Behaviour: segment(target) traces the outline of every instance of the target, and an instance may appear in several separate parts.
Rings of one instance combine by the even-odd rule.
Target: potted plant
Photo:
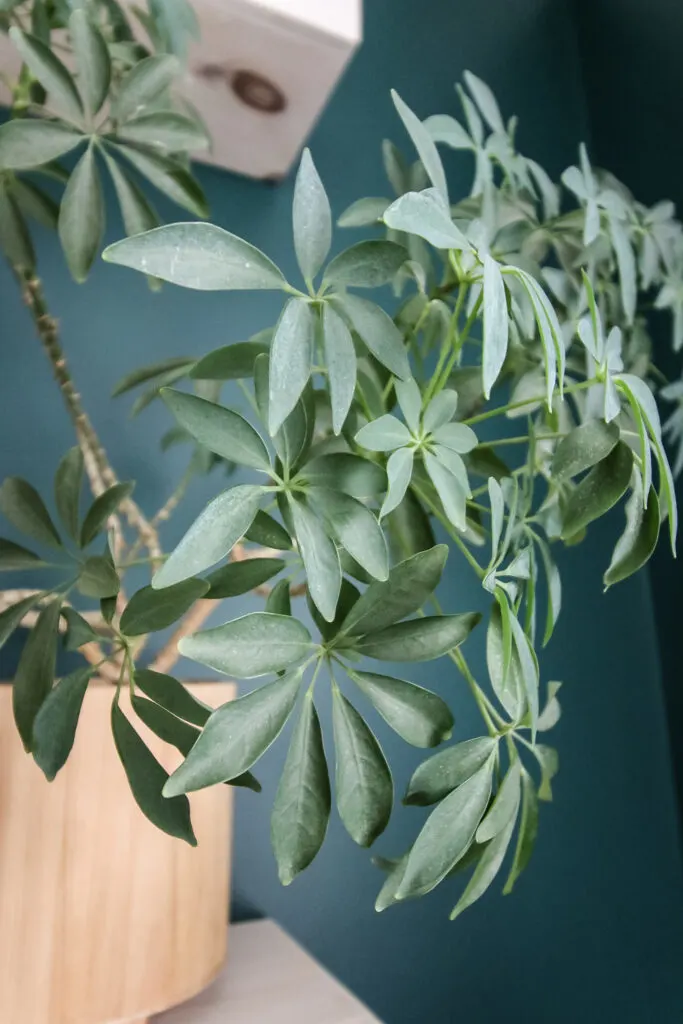
[[[198,221],[151,228],[108,247],[104,259],[176,285],[203,290],[272,290],[282,292],[283,310],[275,327],[190,361],[146,367],[119,387],[148,386],[142,402],[161,398],[177,422],[168,440],[191,439],[204,466],[217,457],[248,470],[247,481],[222,488],[168,557],[148,543],[151,583],[125,601],[99,593],[117,667],[117,694],[127,687],[146,725],[172,743],[192,725],[204,727],[185,742],[185,760],[171,773],[143,771],[146,813],[159,827],[188,838],[187,795],[225,782],[257,785],[248,773],[292,720],[288,747],[272,813],[272,843],[280,879],[287,885],[312,862],[324,840],[334,798],[314,691],[331,686],[335,806],[353,842],[369,847],[383,833],[393,810],[391,769],[362,711],[370,706],[408,743],[427,750],[445,744],[419,765],[404,802],[432,808],[409,851],[378,861],[386,872],[376,909],[423,895],[460,870],[471,871],[452,913],[456,917],[491,885],[509,855],[504,891],[509,892],[530,859],[538,823],[538,800],[549,799],[558,756],[541,738],[559,720],[558,683],[541,680],[540,647],[551,639],[563,596],[552,546],[578,544],[592,523],[622,502],[627,524],[612,554],[605,553],[605,586],[616,585],[647,563],[662,527],[675,547],[677,521],[673,483],[654,394],[679,402],[668,427],[681,436],[681,385],[661,385],[640,300],[646,295],[674,313],[674,348],[681,345],[680,281],[683,234],[670,203],[647,209],[610,175],[592,168],[582,146],[579,165],[563,173],[564,191],[515,147],[515,120],[505,123],[489,87],[467,72],[460,92],[465,124],[446,114],[420,120],[396,94],[394,104],[419,157],[412,165],[389,143],[383,157],[395,198],[362,198],[340,217],[342,227],[368,226],[371,236],[329,259],[333,213],[309,152],[303,152],[292,203],[294,243],[302,280],[291,283],[265,253],[220,227]],[[178,651],[231,679],[265,679],[257,688],[196,722],[176,680],[150,687],[137,640],[185,614]],[[65,754],[77,725],[78,707],[52,679],[52,664],[39,677],[19,672],[15,692],[23,741],[40,765],[46,736]],[[372,662],[410,663],[445,658],[482,713],[482,735],[452,738],[453,716],[442,698],[408,680],[372,670]],[[447,561],[459,562],[479,580],[488,613],[441,606],[435,592]],[[26,483],[0,491],[0,505],[19,525],[40,520],[46,541],[47,515]],[[450,195],[438,145],[459,149],[475,165],[471,194],[457,201]],[[252,589],[264,590],[265,610],[240,616],[237,602],[217,627],[187,629],[188,615],[199,623],[216,600],[236,598]],[[489,679],[475,679],[462,646],[474,630],[485,638]],[[96,571],[115,590],[123,569],[116,527]],[[394,315],[358,291],[388,285],[394,290]],[[220,402],[222,385],[238,380],[245,400],[239,411]],[[0,164],[13,168],[11,124],[0,130]],[[74,473],[60,470],[60,507]],[[9,613],[18,624],[29,606]]]

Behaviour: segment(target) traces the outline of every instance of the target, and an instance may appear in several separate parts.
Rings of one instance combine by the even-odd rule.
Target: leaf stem
[[[509,411],[521,408],[538,403],[543,403],[547,400],[545,395],[534,397],[530,397],[520,401],[503,405],[466,419],[461,422],[470,426],[498,416],[506,414]],[[591,379],[574,384],[564,388],[564,395],[571,394],[588,388],[600,382],[594,377]],[[560,395],[559,388],[555,388],[552,395]]]
[[[411,486],[415,493],[438,520],[458,547],[481,581],[485,577],[485,572],[476,559],[471,553],[448,519],[418,486],[413,482]]]

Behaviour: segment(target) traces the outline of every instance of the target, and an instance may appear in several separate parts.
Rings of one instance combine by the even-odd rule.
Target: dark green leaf
[[[386,474],[381,467],[365,458],[350,453],[340,452],[315,457],[305,464],[300,473],[301,478],[311,485],[317,487],[327,487],[340,490],[360,500],[374,497],[382,493],[386,487]]]
[[[156,826],[170,835],[183,839],[193,846],[197,844],[191,824],[189,801],[185,796],[171,794],[171,800],[161,794],[169,776],[150,751],[119,707],[117,698],[112,705],[111,723],[116,748],[125,770],[133,796],[145,816]]]
[[[162,389],[161,396],[167,406],[181,425],[201,444],[227,460],[267,473],[271,470],[269,454],[258,432],[240,415],[215,403],[196,396],[169,389]]]
[[[114,185],[125,229],[126,235],[135,235],[152,229],[159,225],[159,218],[155,211],[136,183],[131,179],[108,153],[104,152],[105,161]]]
[[[379,362],[398,377],[402,379],[410,378],[411,373],[405,349],[403,335],[385,311],[370,301],[355,295],[347,294],[333,298],[333,304],[348,318],[352,327],[361,338],[367,347]]]
[[[160,589],[196,575],[225,558],[237,542],[251,526],[263,494],[263,488],[251,485],[240,485],[222,493],[210,503],[195,521],[162,567],[153,578],[152,584],[155,588]]]
[[[404,497],[403,501],[388,515],[387,520],[389,538],[394,547],[396,554],[404,558],[433,547],[436,543],[429,517],[414,494],[409,489]]]
[[[329,818],[331,803],[330,783],[319,720],[312,697],[312,692],[308,691],[304,700],[302,710],[291,739],[289,750],[282,772],[271,816],[271,839],[281,883],[286,886],[313,861],[323,843]]]
[[[100,608],[103,619],[108,624],[112,623],[117,607],[117,599],[116,595],[112,595],[112,596],[100,599]]]
[[[407,742],[417,747],[426,748],[433,747],[450,738],[454,722],[453,716],[444,701],[433,692],[407,681],[377,674],[349,671],[350,676],[390,726]]]
[[[497,739],[490,737],[479,737],[464,741],[437,753],[422,763],[414,773],[409,783],[404,802],[409,805],[426,806],[440,801],[478,771],[490,758],[497,745]]]
[[[293,226],[295,250],[300,269],[305,280],[309,283],[316,277],[326,258],[331,244],[332,228],[331,210],[327,195],[313,162],[309,149],[303,151],[295,183],[293,202]]]
[[[291,617],[264,612],[254,612],[220,626],[183,638],[178,646],[182,654],[225,674],[242,678],[251,678],[287,668],[313,652],[313,646],[309,632],[301,622]]]
[[[237,700],[228,702],[213,712],[187,759],[174,773],[164,789],[167,796],[198,790],[217,783],[234,780],[248,770],[272,744],[280,733],[293,709],[301,682],[301,671],[297,670]]]
[[[560,440],[553,457],[552,468],[553,477],[558,480],[568,479],[594,466],[608,456],[619,441],[619,429],[615,423],[607,424],[600,420],[591,420],[580,425]]]
[[[264,547],[269,547],[281,551],[292,549],[292,541],[284,527],[266,512],[259,510],[245,534],[247,540]]]
[[[521,765],[519,758],[515,755],[492,803],[476,833],[476,841],[481,844],[487,842],[504,830],[510,823],[515,821],[521,797]]]
[[[179,63],[172,55],[158,54],[141,60],[127,73],[123,80],[112,109],[113,117],[120,122],[124,122],[137,115],[147,106],[168,89],[179,71]]]
[[[247,593],[259,587],[285,568],[286,562],[280,559],[255,557],[251,559],[229,563],[210,574],[207,580],[211,590],[206,594],[207,599],[224,599]]]
[[[200,734],[198,729],[175,716],[153,701],[134,695],[132,699],[132,705],[135,712],[142,722],[157,736],[164,742],[175,747],[186,757],[189,753]]]
[[[291,605],[290,585],[289,580],[285,579],[276,583],[266,600],[264,611],[280,615],[286,615],[291,616],[292,612]]]
[[[343,251],[330,262],[325,271],[324,283],[338,287],[363,287],[372,288],[379,287],[392,281],[395,275],[408,257],[408,252],[403,246],[391,241],[383,240],[365,240]]]
[[[127,482],[115,484],[96,498],[88,510],[82,525],[80,543],[83,548],[92,542],[102,529],[106,528],[107,521],[115,513],[122,501],[130,495],[134,487],[134,483]]]
[[[66,762],[72,749],[82,705],[87,689],[89,681],[95,670],[89,667],[80,669],[61,679],[49,693],[36,715],[33,727],[33,758],[51,782]]]
[[[465,613],[458,615],[445,615],[420,618],[398,623],[378,632],[374,632],[355,641],[353,648],[366,656],[380,660],[401,662],[408,661],[424,661],[437,659],[462,643],[481,619],[480,613]]]
[[[79,124],[83,115],[83,109],[73,77],[62,62],[44,42],[14,26],[9,31],[9,35],[24,61],[31,71],[48,93],[47,107],[54,107]],[[46,159],[52,159],[59,154],[54,153]]]
[[[10,606],[0,613],[0,648],[2,648],[9,638],[18,627],[27,613],[32,610],[35,606],[47,594],[38,592]]]
[[[5,479],[0,489],[0,512],[21,532],[40,543],[56,547],[62,547],[61,541],[48,512],[39,494],[28,482],[18,477],[10,477]]]
[[[512,837],[516,821],[516,810],[514,815],[505,826],[484,848],[474,872],[460,899],[451,913],[450,920],[454,920],[466,909],[479,899],[490,886],[500,870]]]
[[[518,878],[528,865],[535,844],[538,827],[538,801],[536,791],[532,780],[526,771],[522,771],[522,812],[516,848],[512,867],[502,893],[509,894],[512,890]]]
[[[94,24],[84,9],[75,9],[69,20],[69,32],[74,51],[78,75],[78,86],[86,109],[90,115],[96,114],[100,109],[108,94],[110,82],[111,68],[109,53],[106,43],[98,27]]]
[[[11,191],[12,195],[24,215],[33,219],[42,226],[52,230],[56,229],[58,219],[59,207],[52,197],[31,182],[17,178],[12,182]]]
[[[306,573],[308,589],[315,604],[325,619],[330,622],[334,620],[341,583],[341,570],[338,553],[335,544],[326,533],[317,517],[301,501],[291,498],[290,505],[295,534]]]
[[[150,670],[136,669],[135,676],[135,685],[156,703],[175,716],[200,727],[204,725],[212,712],[212,709],[195,698],[189,690],[173,677]]]
[[[119,133],[121,138],[150,145],[169,153],[192,152],[208,148],[210,140],[200,125],[195,121],[184,115],[171,111],[164,110],[141,115],[127,121],[122,127]]]
[[[329,622],[324,619],[311,599],[311,595],[307,591],[306,598],[309,611],[324,640],[328,640],[336,636],[339,631],[341,624],[352,607],[359,598],[359,590],[347,579],[343,577],[334,621]],[[344,564],[342,559],[342,569]]]
[[[184,615],[200,598],[206,595],[209,589],[209,582],[198,579],[188,579],[160,590],[147,586],[138,591],[129,601],[121,616],[120,629],[123,634],[129,636],[137,636],[162,630],[171,625]]]
[[[79,506],[84,467],[83,455],[80,447],[74,446],[62,459],[56,471],[54,485],[56,506],[61,520],[71,538],[78,542],[79,534]]]
[[[419,553],[393,567],[386,582],[379,582],[371,584],[354,607],[343,625],[343,632],[355,635],[378,631],[418,611],[434,591],[441,577],[448,553],[447,545],[439,545]]]
[[[396,898],[396,894],[403,879],[408,860],[408,853],[391,865],[386,879],[375,902],[375,911],[381,912],[398,902]]]
[[[581,480],[572,493],[564,511],[562,533],[563,539],[570,538],[584,529],[593,521],[603,515],[616,504],[625,492],[629,484],[633,463],[633,456],[630,448],[620,441],[606,458],[597,463],[587,476]]]
[[[181,161],[164,155],[154,148],[132,143],[128,144],[116,144],[116,151],[125,157],[130,164],[156,188],[178,205],[203,219],[208,216],[208,205],[203,190]],[[118,242],[114,247],[122,246],[125,242]],[[150,253],[159,247],[150,246]],[[122,262],[117,257],[111,262]],[[176,226],[169,224],[169,229]],[[104,258],[108,258],[105,251]],[[129,265],[123,260],[124,265]]]
[[[189,376],[195,379],[226,380],[243,379],[253,377],[256,358],[260,355],[269,353],[270,345],[267,341],[261,342],[252,340],[228,345],[209,353],[195,364]]]
[[[118,593],[120,587],[120,583],[118,575],[110,560],[105,556],[95,555],[87,558],[82,566],[77,584],[79,591],[86,596],[97,598],[107,598],[112,597]]]
[[[659,534],[660,522],[660,508],[656,492],[652,487],[649,494],[647,509],[643,508],[642,496],[635,489],[626,504],[626,527],[615,547],[610,565],[604,576],[604,584],[608,587],[620,582],[639,570],[650,558],[656,546]]]
[[[58,630],[61,606],[61,598],[54,598],[40,612],[36,624],[29,634],[22,652],[13,684],[13,704],[15,721],[25,749],[31,752],[33,745],[33,726],[36,715],[53,686],[58,638]]]
[[[390,818],[393,802],[393,784],[388,764],[375,737],[358,712],[341,693],[337,687],[333,686],[333,717],[335,752],[335,783],[337,807],[343,823],[352,839],[361,846],[369,847],[385,829]]]
[[[84,136],[60,122],[44,120],[14,119],[0,126],[0,168],[15,170],[30,169],[47,163],[63,155],[76,147]]]
[[[388,576],[388,553],[384,535],[375,515],[359,501],[337,490],[327,489],[311,489],[308,494],[309,503],[314,510],[327,525],[332,535],[370,575],[379,580],[386,580]]]
[[[32,269],[35,264],[35,256],[29,231],[21,210],[13,195],[4,189],[0,181],[0,248],[11,265],[16,268]]]
[[[323,334],[325,361],[327,366],[333,429],[335,434],[339,434],[345,422],[354,397],[356,381],[357,363],[355,350],[350,332],[344,321],[329,303],[325,303],[323,310]]]
[[[143,367],[130,373],[121,379],[112,392],[112,397],[116,397],[129,391],[141,384],[160,377],[173,370],[185,369],[189,371],[195,364],[194,360],[183,357],[174,357],[164,361]]]
[[[76,650],[87,643],[94,642],[98,642],[101,638],[90,625],[85,618],[74,609],[67,606],[62,609],[62,615],[66,624],[66,633],[64,641],[65,650],[72,651]]]
[[[28,570],[42,567],[46,564],[42,559],[31,551],[11,541],[0,538],[0,571],[21,570]]]
[[[91,143],[82,156],[71,175],[61,203],[58,224],[59,236],[69,268],[75,280],[80,283],[85,280],[100,249],[105,222],[104,202],[100,177],[96,164],[94,147]]]

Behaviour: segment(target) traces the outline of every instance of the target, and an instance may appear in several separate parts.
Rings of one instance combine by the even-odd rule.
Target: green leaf
[[[512,648],[512,639],[511,624],[512,616],[506,596],[498,588],[496,592],[497,603],[492,609],[487,632],[487,645],[486,649],[487,665],[494,692],[511,718],[516,721],[523,711],[523,690],[519,660]]]
[[[86,279],[94,261],[100,250],[105,221],[105,212],[101,181],[96,164],[94,146],[90,143],[71,175],[61,203],[58,224],[59,236],[70,271],[75,280],[80,283]]]
[[[75,9],[69,20],[69,34],[73,46],[78,74],[78,86],[87,112],[91,116],[99,111],[108,95],[111,75],[111,64],[107,45],[99,29],[93,23],[84,9]]]
[[[84,467],[83,455],[80,447],[76,446],[67,452],[61,461],[56,471],[54,485],[56,506],[61,520],[70,537],[77,542],[80,534],[79,525],[79,506]]]
[[[173,357],[157,363],[142,367],[123,377],[112,391],[112,397],[117,397],[133,389],[139,385],[163,376],[168,372],[174,370],[189,369],[195,365],[195,361],[184,357]]]
[[[570,496],[563,514],[562,537],[566,540],[583,530],[593,521],[603,515],[616,504],[625,492],[629,484],[633,463],[633,456],[630,448],[620,441],[608,455],[594,466],[585,478],[581,480]]]
[[[466,909],[479,899],[490,886],[499,872],[508,849],[516,822],[516,816],[513,816],[505,826],[485,847],[473,874],[465,890],[450,915],[450,920],[454,920]]]
[[[268,473],[271,468],[269,455],[263,440],[254,428],[240,415],[222,406],[194,395],[165,388],[161,390],[161,397],[181,426],[191,434],[200,444],[229,461]]]
[[[348,319],[352,327],[361,338],[370,351],[380,363],[401,379],[408,379],[411,374],[402,334],[385,311],[370,301],[355,295],[345,294],[331,298],[336,309],[340,310]]]
[[[334,620],[341,583],[341,571],[338,554],[335,544],[327,535],[318,519],[301,501],[291,498],[290,506],[295,533],[306,573],[308,589],[315,604],[325,619],[330,622]]]
[[[414,144],[426,172],[435,188],[445,203],[448,203],[448,191],[445,172],[435,144],[428,131],[422,122],[406,104],[396,92],[392,90],[392,99],[404,125]]]
[[[251,525],[257,512],[264,488],[251,485],[240,485],[222,493],[210,503],[195,521],[161,568],[156,572],[151,585],[160,589],[197,575],[226,557],[240,538],[244,535]]]
[[[109,154],[103,151],[106,164],[114,185],[125,229],[126,235],[135,235],[155,228],[159,223],[159,218],[147,199],[142,192],[136,182],[132,180]],[[166,361],[177,363],[178,359]]]
[[[293,219],[294,241],[297,258],[302,274],[307,283],[311,283],[320,270],[329,252],[332,234],[332,220],[329,200],[311,157],[310,151],[307,147],[302,154],[294,188],[293,205]]]
[[[96,498],[91,505],[82,524],[80,542],[81,546],[85,547],[92,542],[102,529],[106,528],[107,522],[116,511],[121,503],[131,494],[134,487],[133,482],[116,483]]]
[[[385,829],[389,821],[393,804],[393,785],[389,766],[375,737],[358,712],[334,684],[333,689],[333,718],[335,753],[335,783],[337,807],[344,826],[353,840],[360,846],[369,847]]]
[[[547,688],[547,698],[545,706],[539,716],[537,727],[538,731],[548,731],[554,727],[559,721],[561,716],[561,708],[559,700],[557,698],[557,694],[562,685],[560,682],[549,682]]]
[[[422,396],[417,382],[412,378],[407,381],[394,381],[394,389],[397,400],[410,431],[414,434],[419,434],[422,409]]]
[[[28,227],[21,211],[13,195],[7,191],[0,181],[0,248],[11,265],[15,268],[33,269],[35,263],[35,255]]]
[[[364,655],[378,660],[395,661],[425,661],[437,659],[462,643],[481,619],[480,613],[465,613],[458,615],[445,615],[421,618],[395,624],[378,632],[373,629],[372,633],[356,641],[355,648]]]
[[[426,894],[438,885],[453,868],[468,849],[487,806],[491,790],[493,758],[489,757],[483,766],[444,799],[428,817],[411,850],[403,879],[396,895],[399,900]]]
[[[10,606],[0,613],[0,647],[1,649],[10,637],[19,626],[27,613],[33,609],[42,598],[46,597],[45,592],[37,592]]]
[[[392,203],[384,213],[384,222],[390,228],[423,238],[437,249],[453,249],[466,252],[470,247],[466,238],[452,222],[449,209],[434,190],[429,189],[422,192],[408,192]]]
[[[392,414],[386,414],[366,424],[355,436],[356,443],[370,451],[390,451],[409,444],[412,440],[412,436],[408,428]]]
[[[519,877],[528,865],[535,844],[538,827],[538,801],[533,781],[527,772],[523,769],[522,776],[522,811],[517,843],[512,867],[503,891],[505,895],[510,893]]]
[[[466,69],[462,76],[479,110],[493,132],[506,134],[506,129],[495,97],[489,86],[476,76]]]
[[[412,776],[403,802],[408,805],[426,806],[439,802],[469,779],[487,763],[497,746],[498,739],[486,736],[467,740],[446,749],[430,757],[419,766]]]
[[[345,422],[354,397],[357,371],[357,363],[355,350],[350,332],[346,324],[329,303],[325,303],[323,309],[323,333],[325,360],[327,366],[333,429],[335,434],[339,434]]]
[[[519,758],[515,756],[498,790],[497,794],[478,829],[476,835],[476,842],[481,844],[487,842],[495,837],[511,823],[515,822],[521,796],[521,765]]]
[[[116,151],[121,155],[156,188],[175,203],[198,217],[203,218],[208,216],[208,207],[205,195],[197,182],[182,163],[142,144],[122,144],[116,144]],[[162,259],[158,252],[158,244],[154,241],[145,252],[145,256]],[[169,229],[184,225],[168,225]],[[206,275],[210,274],[204,263]],[[194,259],[190,252],[190,263]],[[119,241],[116,246],[125,244]],[[121,262],[118,258],[112,262]]]
[[[269,366],[269,433],[275,435],[294,408],[302,394],[310,376],[315,327],[314,315],[310,304],[303,299],[293,298],[288,301],[276,328],[272,343]]]
[[[388,579],[389,561],[385,537],[375,515],[360,502],[341,492],[330,489],[315,489],[308,492],[308,501],[313,509],[325,522],[333,536],[370,575],[379,580]]]
[[[100,635],[93,629],[84,617],[71,607],[64,606],[61,613],[66,625],[66,632],[64,640],[64,648],[68,651],[73,651],[78,649],[86,643],[97,642],[101,639]]]
[[[282,551],[291,550],[293,545],[290,537],[285,528],[266,512],[259,510],[245,534],[246,539],[261,546],[273,548]]]
[[[45,563],[40,557],[24,547],[2,538],[0,538],[0,571],[16,571],[29,570],[43,567]]]
[[[541,769],[541,783],[538,790],[538,799],[546,801],[552,801],[552,793],[551,784],[552,780],[559,770],[559,759],[558,752],[552,747],[541,744],[534,744],[533,751]]]
[[[30,752],[33,748],[33,726],[36,715],[53,686],[55,670],[61,602],[61,598],[54,598],[40,611],[36,624],[29,634],[20,658],[13,685],[13,706],[16,725],[26,751]]]
[[[407,494],[413,472],[414,456],[412,448],[399,448],[390,455],[387,464],[387,476],[388,482],[387,493],[380,511],[380,518],[383,518],[399,506]]]
[[[48,694],[37,714],[33,726],[33,753],[35,761],[44,773],[48,781],[52,781],[66,762],[72,749],[82,705],[90,679],[94,672],[93,668],[88,667],[80,669],[61,679]]]
[[[586,470],[590,469],[609,455],[619,441],[619,427],[614,423],[607,424],[600,420],[591,420],[580,425],[560,440],[555,451],[552,464],[552,475],[558,480],[566,480]]]
[[[217,627],[183,638],[178,645],[182,654],[225,674],[241,678],[251,678],[286,669],[313,652],[313,644],[309,633],[305,626],[295,618],[264,612],[254,612]]]
[[[59,548],[62,546],[61,541],[48,512],[39,494],[28,482],[18,477],[7,477],[0,487],[0,512],[21,532],[40,543]]]
[[[435,590],[440,580],[448,554],[448,546],[441,544],[416,554],[394,566],[390,571],[387,581],[372,583],[354,606],[343,623],[342,630],[345,634],[358,635],[379,631],[418,611]]]
[[[562,585],[559,571],[552,558],[549,547],[540,537],[534,535],[534,540],[540,550],[545,569],[547,584],[547,608],[546,623],[543,641],[544,646],[549,642],[560,614],[562,603]]]
[[[311,599],[309,591],[306,595],[308,609],[325,642],[337,636],[342,622],[359,597],[359,591],[350,580],[343,578],[334,621],[329,622],[324,619]],[[345,566],[342,559],[342,568],[351,574],[351,570]],[[352,566],[356,564],[350,559]],[[358,567],[362,573],[364,571]]]
[[[473,141],[459,122],[449,115],[442,115],[436,114],[429,117],[423,122],[433,140],[447,145],[454,149],[474,149]]]
[[[524,631],[513,611],[510,617],[510,624],[512,637],[513,649],[516,653],[516,659],[519,666],[519,672],[523,686],[529,713],[532,743],[535,743],[537,723],[539,712],[539,666],[532,643]]]
[[[15,178],[12,183],[11,188],[12,195],[23,214],[31,218],[41,225],[49,230],[54,230],[57,226],[59,207],[52,197],[31,182]],[[0,139],[2,130],[0,127]]]
[[[637,279],[636,260],[630,240],[627,226],[611,215],[608,219],[610,236],[617,262],[622,304],[627,323],[632,324],[636,309],[637,295]]]
[[[281,559],[257,557],[241,561],[229,563],[210,574],[207,580],[211,590],[206,594],[207,599],[223,599],[240,595],[256,589],[284,569],[286,565],[285,561]]]
[[[172,111],[164,110],[141,115],[127,121],[118,133],[121,138],[140,143],[145,143],[167,153],[190,152],[207,149],[211,141],[199,123],[186,116]]]
[[[150,13],[153,19],[155,28],[161,38],[162,47],[186,62],[190,43],[200,38],[200,28],[196,12],[188,0],[177,0],[170,4],[163,0],[150,0],[149,5]]]
[[[209,353],[194,365],[189,376],[194,379],[227,380],[236,380],[253,377],[255,361],[259,355],[268,353],[270,348],[270,342],[251,340],[246,342],[240,342],[225,346]]]
[[[656,492],[652,487],[649,494],[647,508],[644,509],[640,493],[634,490],[626,504],[626,527],[615,547],[610,565],[604,576],[604,583],[607,588],[629,577],[645,565],[653,553],[658,541],[660,525],[660,508]]]
[[[426,748],[433,747],[450,738],[454,722],[450,709],[440,697],[431,691],[404,680],[372,673],[349,671],[350,676],[392,729],[407,742],[417,747]]]
[[[506,293],[502,274],[496,261],[486,254],[484,258],[483,284],[483,387],[486,400],[490,397],[491,391],[502,369],[506,357],[508,345],[508,317]]]
[[[143,814],[158,828],[170,835],[184,840],[194,847],[196,842],[190,819],[190,809],[187,797],[171,794],[172,799],[167,799],[162,793],[169,776],[150,751],[119,707],[118,698],[112,703],[111,722],[116,748],[125,770],[132,793]]]
[[[338,452],[319,456],[306,463],[300,472],[300,477],[313,487],[326,487],[335,488],[360,500],[374,497],[383,492],[386,486],[386,474],[381,467],[365,458],[347,452]]]
[[[189,610],[197,600],[206,595],[209,589],[209,582],[198,579],[188,579],[158,591],[149,585],[136,592],[126,606],[121,616],[120,629],[125,636],[138,636],[162,630],[173,624]]]
[[[77,584],[79,591],[86,596],[97,598],[107,598],[115,596],[120,588],[120,581],[115,568],[106,556],[97,555],[88,557],[82,565]]]
[[[354,287],[375,288],[390,283],[408,257],[408,252],[403,246],[391,241],[370,239],[358,243],[343,251],[330,262],[325,271],[323,283],[337,288]]]
[[[17,119],[13,119],[0,126],[0,168],[11,170],[29,169],[48,163],[75,148],[83,138],[82,134],[57,121]]]
[[[299,719],[294,730],[276,794],[271,817],[271,839],[281,883],[286,886],[313,861],[323,843],[328,823],[331,805],[330,783],[319,720],[312,697],[312,691],[307,691]]]
[[[351,204],[338,219],[338,226],[343,228],[360,227],[378,223],[382,218],[387,207],[390,203],[389,199],[378,197],[367,197],[358,200]]]
[[[386,879],[375,902],[375,909],[378,913],[384,911],[397,902],[396,895],[403,878],[409,855],[407,853],[390,866]],[[373,863],[378,864],[380,858],[373,858]]]
[[[265,611],[276,614],[291,616],[292,612],[291,604],[290,583],[286,578],[278,582],[273,588],[266,600],[265,607]]]
[[[54,106],[57,110],[78,123],[83,119],[83,109],[73,77],[63,63],[45,44],[35,37],[13,26],[8,33],[22,58],[32,73],[45,89],[48,95],[47,106]]]
[[[151,700],[133,694],[132,701],[133,709],[142,722],[157,736],[164,742],[177,748],[186,758],[200,734],[198,729],[175,716]]]
[[[176,58],[165,53],[145,58],[133,66],[123,79],[117,96],[112,105],[112,115],[117,122],[125,122],[139,114],[170,87],[179,71],[179,64]]]
[[[150,670],[136,669],[135,674],[135,685],[155,702],[171,714],[192,724],[201,727],[205,724],[212,713],[212,709],[195,698],[189,690],[173,677]]]
[[[228,702],[213,712],[186,760],[171,777],[164,790],[166,796],[190,792],[225,781],[232,781],[247,771],[265,752],[278,737],[293,709],[301,683],[301,673],[300,669],[233,701]]]
[[[449,520],[458,530],[465,531],[467,527],[467,500],[469,488],[463,488],[463,479],[455,476],[446,462],[445,453],[448,449],[443,449],[444,454],[433,455],[429,452],[424,452],[423,457],[425,467],[432,482]],[[465,481],[464,464],[462,468]],[[453,455],[456,459],[460,457]]]

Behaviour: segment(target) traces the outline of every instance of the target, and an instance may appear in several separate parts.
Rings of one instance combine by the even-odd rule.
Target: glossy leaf
[[[79,507],[84,469],[84,459],[80,447],[75,446],[62,458],[55,475],[54,487],[55,493],[55,501],[60,518],[69,535],[73,540],[78,541],[80,533],[79,524]]]
[[[330,262],[325,270],[324,283],[339,288],[351,287],[374,288],[390,283],[400,268],[408,257],[408,252],[404,247],[392,241],[370,239],[358,243],[343,251]]]
[[[304,390],[310,375],[313,350],[315,323],[311,305],[303,299],[294,298],[289,300],[278,323],[272,342],[269,366],[269,411],[268,426],[270,435],[274,436],[295,407]]]
[[[48,163],[67,153],[76,147],[83,138],[82,134],[58,121],[14,119],[0,126],[0,168],[11,170],[31,169]]]
[[[48,512],[39,494],[28,482],[18,477],[7,477],[0,487],[0,510],[7,520],[21,532],[40,543],[55,547],[61,547],[61,541]]]
[[[466,613],[458,615],[446,615],[420,618],[398,623],[380,631],[374,631],[356,642],[356,649],[364,655],[378,660],[397,661],[424,661],[438,659],[463,642],[482,617],[479,613]]]
[[[329,303],[325,303],[323,311],[323,334],[325,358],[328,374],[333,430],[336,435],[340,433],[348,415],[354,395],[356,383],[357,364],[355,350],[350,332],[346,324]]]
[[[313,653],[314,647],[309,633],[305,626],[295,618],[264,612],[254,612],[224,624],[183,638],[178,645],[182,654],[227,675],[245,679],[283,670]]]
[[[385,829],[389,821],[393,804],[393,786],[390,770],[380,746],[365,721],[335,685],[333,691],[333,717],[335,752],[335,786],[337,807],[344,826],[353,840],[360,846],[369,847]]]
[[[79,669],[61,679],[49,693],[37,713],[33,726],[33,751],[34,759],[44,773],[48,781],[52,781],[66,762],[72,749],[79,718],[89,681],[94,672],[93,668],[88,667]]]
[[[163,790],[166,797],[201,789],[222,782],[233,780],[242,775],[260,758],[280,734],[293,709],[301,682],[301,673],[295,671],[247,695],[226,703],[213,712],[186,760],[173,774]]]
[[[404,801],[408,805],[426,806],[439,802],[482,768],[490,758],[497,746],[497,739],[490,737],[478,737],[473,739],[465,740],[434,755],[422,763],[413,774],[409,783]]]
[[[181,426],[205,447],[229,461],[268,473],[271,468],[269,455],[264,443],[257,431],[240,415],[220,405],[191,394],[164,388],[161,392],[162,398]]]
[[[80,542],[81,546],[85,547],[92,542],[101,530],[105,528],[109,519],[116,511],[120,505],[132,492],[134,484],[126,482],[115,484],[95,499],[87,512],[81,528]]]
[[[21,654],[14,680],[12,693],[14,716],[16,726],[26,751],[33,750],[33,725],[38,712],[52,688],[54,680],[61,604],[61,598],[53,598],[40,611],[36,624],[29,634]]]
[[[318,489],[309,491],[308,500],[313,509],[327,525],[332,535],[371,576],[380,580],[386,580],[388,576],[389,562],[387,546],[383,532],[374,514],[360,502],[349,496],[331,489]]]
[[[347,317],[352,327],[361,338],[367,347],[379,362],[398,377],[404,379],[410,377],[410,369],[404,346],[403,336],[387,313],[374,303],[355,295],[345,294],[334,299],[335,306]]]
[[[426,748],[433,747],[450,738],[454,722],[453,716],[444,701],[435,693],[407,681],[377,674],[353,671],[351,677],[391,728],[407,742],[417,747]]]
[[[332,622],[334,618],[341,585],[341,570],[336,546],[327,534],[318,519],[303,502],[292,498],[290,506],[294,529],[306,573],[308,589],[312,599],[325,620]]]
[[[625,492],[629,484],[633,462],[632,452],[623,442],[619,442],[607,456],[593,467],[586,477],[581,480],[570,496],[564,511],[562,527],[562,537],[566,539],[576,535],[593,521],[603,515],[618,502]]]
[[[320,270],[329,252],[332,234],[332,217],[328,198],[312,159],[310,151],[306,147],[303,151],[295,183],[293,202],[293,224],[295,251],[302,274],[307,282],[312,282]]]

